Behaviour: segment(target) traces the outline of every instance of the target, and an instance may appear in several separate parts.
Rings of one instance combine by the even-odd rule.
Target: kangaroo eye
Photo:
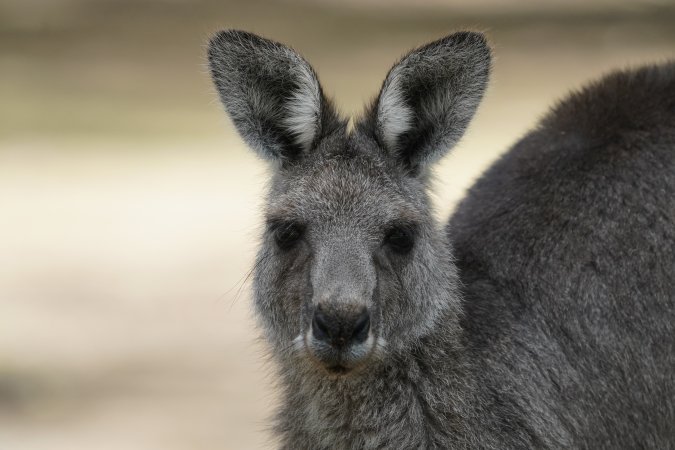
[[[304,226],[295,222],[279,222],[271,224],[271,230],[275,241],[278,247],[283,250],[290,250],[301,238],[304,231]]]
[[[384,243],[387,246],[395,252],[401,254],[408,254],[414,245],[414,231],[413,227],[409,226],[396,225],[389,229],[389,230],[385,236]]]

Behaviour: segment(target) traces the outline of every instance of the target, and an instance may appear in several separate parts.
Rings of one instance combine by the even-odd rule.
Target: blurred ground
[[[269,372],[249,311],[249,295],[245,278],[254,253],[265,168],[240,143],[217,103],[204,67],[204,42],[213,31],[226,27],[244,28],[293,45],[313,63],[325,87],[343,111],[355,114],[376,92],[389,66],[407,49],[462,27],[487,31],[495,48],[495,70],[490,90],[467,136],[437,171],[438,217],[445,217],[480,170],[521,135],[565,92],[614,68],[675,57],[675,7],[672,2],[582,1],[549,2],[484,0],[448,6],[433,0],[412,8],[409,2],[296,2],[222,1],[2,0],[0,8],[0,449],[24,450],[131,449],[252,449],[270,446],[264,422],[274,403]]]

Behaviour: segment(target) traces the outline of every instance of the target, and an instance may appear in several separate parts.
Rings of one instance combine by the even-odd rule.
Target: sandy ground
[[[0,450],[136,449],[250,449],[271,447],[265,420],[275,405],[270,373],[251,313],[247,275],[255,249],[267,169],[242,146],[220,109],[203,66],[203,44],[211,31],[229,26],[253,30],[294,45],[314,64],[325,86],[344,112],[357,113],[362,103],[372,97],[391,63],[406,49],[456,28],[477,28],[488,31],[495,48],[496,61],[492,85],[468,135],[437,170],[436,199],[439,217],[446,217],[472,180],[545,112],[555,99],[612,68],[675,57],[675,10],[666,2],[639,3],[619,2],[614,11],[601,2],[596,9],[538,11],[523,5],[513,15],[506,9],[426,9],[421,13],[338,7],[331,3],[192,3],[184,1],[115,2],[97,1],[26,2],[10,1],[0,8],[0,311]]]

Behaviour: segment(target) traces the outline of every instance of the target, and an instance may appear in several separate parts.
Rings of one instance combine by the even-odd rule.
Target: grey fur
[[[581,448],[586,449],[673,448],[675,440],[675,311],[675,63],[612,74],[560,103],[531,133],[521,140],[475,184],[445,229],[434,221],[427,192],[426,168],[459,139],[482,95],[489,68],[489,50],[479,33],[456,33],[412,52],[393,68],[382,89],[386,91],[395,72],[401,86],[418,86],[397,96],[412,113],[393,125],[408,124],[412,127],[393,139],[385,139],[379,97],[351,133],[324,98],[312,145],[289,152],[259,124],[283,131],[285,119],[267,111],[265,120],[242,99],[243,86],[253,87],[276,106],[288,98],[255,77],[277,63],[281,47],[288,63],[275,69],[293,79],[294,64],[307,64],[287,47],[239,31],[220,33],[209,45],[211,68],[223,102],[245,140],[258,152],[281,163],[274,169],[266,210],[267,225],[255,266],[254,303],[278,370],[282,401],[275,427],[281,449]],[[311,318],[318,301],[340,310],[367,306],[373,319],[368,342],[335,357],[311,337]],[[413,227],[415,240],[410,252],[395,251],[387,231],[403,223]],[[341,357],[349,372],[336,375],[323,362]],[[240,51],[243,40],[251,47],[248,58]]]
[[[293,159],[310,149],[313,144],[342,124],[324,96],[311,66],[299,55],[290,48],[245,32],[230,30],[221,32],[212,38],[208,52],[208,57],[212,76],[222,100],[236,127],[247,144],[261,156],[274,161]],[[303,127],[301,120],[303,116],[310,116]]]
[[[490,52],[484,37],[477,33],[456,33],[415,50],[406,55],[389,71],[379,95],[368,117],[376,123],[365,123],[375,129],[375,135],[382,148],[415,170],[433,163],[447,152],[461,137],[480,103],[489,78],[490,62]],[[386,104],[401,103],[398,107]],[[398,115],[393,121],[390,115]]]

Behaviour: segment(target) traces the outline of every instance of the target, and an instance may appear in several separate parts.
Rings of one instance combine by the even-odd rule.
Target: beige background
[[[268,367],[249,310],[248,273],[259,229],[259,208],[266,178],[265,167],[244,148],[218,105],[204,66],[204,45],[211,32],[224,27],[244,28],[293,45],[314,64],[326,89],[345,113],[354,114],[373,96],[390,65],[407,49],[460,28],[481,29],[489,34],[496,55],[492,85],[467,136],[437,170],[436,197],[440,218],[445,218],[466,187],[490,161],[526,132],[558,97],[611,69],[675,56],[675,8],[672,2],[488,0],[457,2],[439,1],[289,1],[285,2],[154,0],[1,0],[0,5],[0,450],[257,449],[270,445],[264,422],[274,402]]]

